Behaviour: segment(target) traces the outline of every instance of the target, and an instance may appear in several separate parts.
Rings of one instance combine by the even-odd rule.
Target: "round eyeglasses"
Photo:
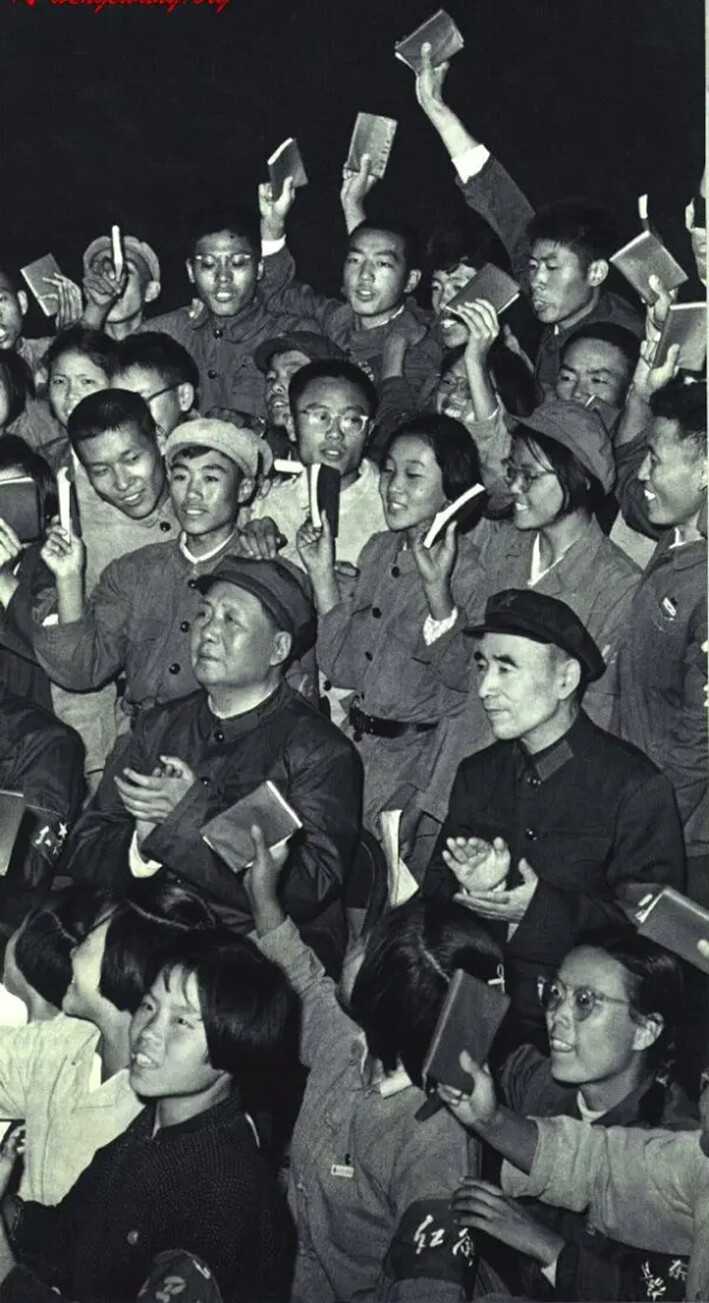
[[[535,472],[519,466],[510,461],[504,461],[503,468],[506,484],[511,488],[518,482],[522,492],[527,492],[532,484],[545,477],[556,475],[553,470],[542,470]]]
[[[576,1021],[582,1021],[589,1017],[596,1009],[608,1004],[613,1004],[630,1007],[630,1001],[599,992],[590,987],[584,986],[573,987],[567,986],[557,978],[538,977],[537,982],[538,996],[542,1007],[546,1013],[553,1013],[570,997],[573,1016]]]
[[[338,414],[331,412],[328,408],[312,406],[307,408],[299,409],[298,415],[304,419],[316,433],[325,433],[335,426],[346,436],[354,437],[362,434],[368,424],[369,418],[367,414],[360,412],[348,411]]]

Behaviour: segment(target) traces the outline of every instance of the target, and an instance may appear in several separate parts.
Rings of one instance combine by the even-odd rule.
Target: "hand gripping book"
[[[317,529],[321,529],[323,515],[327,516],[330,526],[333,539],[337,539],[339,526],[339,512],[341,481],[340,473],[333,467],[320,463],[314,463],[307,468],[310,516],[313,526]]]
[[[42,529],[39,492],[35,481],[29,476],[19,475],[9,480],[0,481],[0,516],[15,532],[21,543],[25,544],[35,542],[41,537]]]
[[[267,160],[273,199],[277,200],[282,194],[286,178],[292,176],[296,188],[302,187],[308,184],[308,179],[306,174],[297,142],[294,138],[287,138],[273,153]]]
[[[302,825],[300,817],[285,799],[272,781],[267,780],[257,788],[208,822],[202,829],[202,839],[235,873],[244,870],[254,861],[255,849],[250,830],[253,825],[260,826],[271,851],[279,850]]]
[[[454,21],[446,11],[440,9],[410,35],[395,44],[395,57],[406,64],[415,74],[419,73],[421,65],[421,46],[427,42],[431,47],[431,58],[433,66],[438,66],[449,60],[464,47],[463,38]]]
[[[510,1005],[510,999],[500,989],[499,985],[490,985],[459,969],[454,972],[434,1031],[423,1067],[422,1075],[427,1088],[434,1084],[444,1084],[469,1093],[472,1079],[459,1065],[459,1055],[466,1049],[477,1064],[482,1065],[487,1061],[494,1040]]]
[[[356,172],[360,169],[363,155],[369,155],[369,173],[380,179],[385,175],[398,124],[396,120],[386,117],[360,112],[357,116],[348,152],[345,168]]]
[[[689,279],[682,268],[657,235],[647,229],[611,256],[610,261],[636,291],[644,303],[654,303],[658,296],[649,283],[651,276],[656,276],[666,290],[676,289]]]
[[[704,302],[674,304],[670,306],[660,340],[658,344],[653,365],[658,368],[665,362],[670,346],[678,343],[680,348],[678,362],[680,368],[691,371],[703,371],[707,355],[707,306]]]
[[[50,317],[57,314],[59,307],[59,301],[56,289],[46,278],[62,276],[58,263],[52,254],[48,254],[21,268],[21,274],[45,316]]]
[[[709,911],[670,887],[666,887],[642,903],[635,916],[639,934],[665,947],[702,971],[709,973],[709,960],[704,959],[697,950],[698,940],[709,940]]]
[[[520,286],[506,272],[489,262],[446,304],[446,310],[454,312],[456,308],[470,303],[476,300],[485,300],[493,306],[499,317],[520,296]]]

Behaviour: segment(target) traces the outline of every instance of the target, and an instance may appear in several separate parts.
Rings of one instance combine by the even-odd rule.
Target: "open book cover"
[[[256,789],[208,822],[202,829],[202,838],[213,851],[236,873],[247,868],[254,858],[255,848],[249,829],[254,825],[261,827],[269,847],[272,851],[281,848],[302,825],[299,815],[286,800],[273,782],[267,780]]]
[[[282,193],[287,176],[293,177],[294,186],[298,188],[307,185],[308,181],[297,142],[294,138],[287,138],[273,153],[267,161],[272,192],[274,200],[278,199]]]
[[[666,290],[675,289],[688,280],[687,275],[673,256],[658,237],[651,230],[645,230],[613,255],[610,261],[631,285],[646,303],[653,303],[657,296],[650,286],[649,281],[651,276],[656,276]]]
[[[702,371],[707,357],[707,306],[705,302],[674,304],[670,306],[661,337],[657,349],[653,366],[659,367],[665,362],[670,347],[676,343],[680,346],[678,364],[680,368],[692,371]]]
[[[369,173],[380,179],[385,175],[398,124],[396,120],[386,117],[361,112],[357,115],[345,167],[353,171],[359,171],[363,155],[369,155]]]
[[[62,276],[58,263],[52,254],[48,254],[21,268],[21,275],[40,307],[45,316],[50,317],[57,314],[59,307],[59,300],[56,290],[46,278],[51,277]]]
[[[464,48],[464,42],[461,34],[454,21],[446,11],[439,10],[407,37],[395,44],[395,56],[409,67],[417,75],[421,65],[421,46],[427,42],[431,47],[431,58],[433,66],[438,66],[447,61]]]
[[[426,1085],[444,1084],[469,1093],[472,1079],[464,1072],[459,1063],[460,1053],[465,1049],[480,1066],[487,1061],[494,1040],[510,1005],[510,999],[500,989],[499,985],[490,985],[459,969],[453,974],[423,1066],[423,1078]]]
[[[333,539],[337,539],[339,526],[339,512],[341,481],[340,473],[333,467],[320,463],[315,463],[307,467],[310,517],[313,525],[317,530],[321,528],[323,514],[328,518]]]
[[[453,311],[457,308],[477,300],[485,300],[493,306],[499,317],[520,296],[520,286],[513,278],[492,263],[487,263],[480,270],[446,305],[446,311]]]
[[[697,951],[698,940],[709,940],[709,911],[670,887],[665,887],[647,903],[637,910],[635,917],[639,933],[676,954],[697,968],[709,974],[709,960],[705,960]]]
[[[26,808],[25,800],[22,794],[1,789],[0,794],[0,876],[4,876],[7,872]]]

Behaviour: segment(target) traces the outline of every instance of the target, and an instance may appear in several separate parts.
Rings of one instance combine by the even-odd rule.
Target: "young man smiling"
[[[253,433],[223,422],[200,419],[177,426],[164,447],[173,508],[182,531],[179,538],[167,543],[150,545],[120,558],[106,568],[84,611],[81,584],[83,549],[81,540],[56,526],[50,532],[42,554],[56,578],[59,622],[56,626],[34,625],[34,646],[38,659],[55,682],[72,691],[87,691],[125,673],[124,711],[132,718],[149,705],[178,698],[194,690],[195,682],[189,657],[189,633],[199,602],[197,579],[216,558],[241,551],[237,523],[240,507],[252,494],[262,460],[269,452]]]

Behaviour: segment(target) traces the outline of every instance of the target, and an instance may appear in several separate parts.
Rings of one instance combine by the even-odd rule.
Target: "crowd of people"
[[[370,159],[343,174],[343,299],[299,282],[285,231],[296,187],[259,188],[260,224],[239,208],[200,214],[186,250],[186,306],[162,313],[160,255],[137,235],[125,234],[123,268],[107,235],[84,250],[82,285],[56,278],[57,332],[39,340],[24,335],[28,301],[12,266],[0,270],[0,821],[21,793],[21,821],[1,837],[0,914],[6,998],[23,1002],[21,1025],[0,1026],[0,1117],[10,1124],[0,1151],[0,1303],[160,1303],[309,1303],[709,1299],[709,980],[706,954],[690,964],[636,931],[639,902],[667,887],[708,910],[706,373],[681,369],[678,345],[660,360],[657,343],[677,292],[654,279],[648,304],[610,287],[618,238],[612,214],[581,198],[555,198],[536,212],[510,175],[445,102],[446,71],[423,45],[415,98],[448,153],[462,193],[459,217],[421,238],[398,217],[369,219]],[[510,1005],[484,1064],[460,1047],[466,1090],[426,1077],[425,1058],[454,973],[507,993]],[[516,278],[521,296],[500,316],[487,298],[450,303],[488,263]],[[686,271],[706,284],[704,180],[686,211],[695,264]],[[337,510],[313,499],[314,466],[337,488]],[[274,803],[291,822],[271,835]],[[468,494],[433,536],[439,515]]]

